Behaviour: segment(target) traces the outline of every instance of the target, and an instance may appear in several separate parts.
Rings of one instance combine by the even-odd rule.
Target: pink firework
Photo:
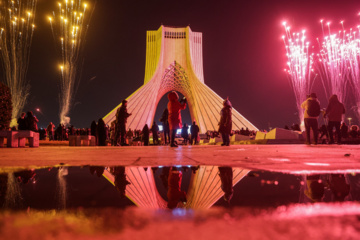
[[[285,29],[285,35],[282,37],[285,45],[286,53],[288,60],[286,69],[284,69],[288,74],[295,96],[299,117],[301,124],[303,120],[303,111],[301,107],[302,102],[306,100],[306,95],[309,94],[313,83],[316,76],[312,67],[314,62],[313,61],[314,54],[309,52],[309,44],[306,40],[305,29],[300,33],[290,33],[290,27],[286,25],[284,21],[283,25]]]

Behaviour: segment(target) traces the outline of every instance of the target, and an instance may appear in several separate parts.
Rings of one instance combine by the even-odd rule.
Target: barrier
[[[96,137],[91,135],[73,135],[69,136],[69,146],[96,146]]]
[[[7,147],[13,147],[11,148],[21,147],[25,147],[26,141],[27,138],[29,142],[29,147],[39,147],[39,133],[37,132],[32,131],[28,130],[20,130],[18,131],[0,131],[0,147],[4,147],[4,140],[6,137],[7,141]]]

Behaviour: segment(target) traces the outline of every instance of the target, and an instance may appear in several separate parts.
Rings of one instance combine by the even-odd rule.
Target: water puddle
[[[92,208],[124,208],[135,205],[141,208],[152,209],[208,209],[214,206],[233,207],[266,208],[273,208],[300,203],[360,201],[360,179],[359,174],[349,173],[298,175],[277,172],[257,171],[251,171],[247,169],[212,166],[160,166],[156,167],[92,166],[73,167],[69,166],[55,166],[45,168],[16,170],[12,169],[0,169],[0,206],[4,209],[18,210],[33,209],[38,210]],[[274,161],[284,161],[287,159],[274,159]]]

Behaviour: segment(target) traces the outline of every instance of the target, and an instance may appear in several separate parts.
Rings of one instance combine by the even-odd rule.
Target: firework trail
[[[9,0],[0,2],[0,40],[1,56],[4,73],[4,82],[10,89],[12,97],[12,103],[13,107],[12,118],[16,120],[19,116],[25,105],[29,92],[30,87],[26,78],[30,54],[30,49],[35,25],[34,24],[35,13],[37,0],[20,0],[14,1]],[[14,122],[12,122],[13,127]]]
[[[351,50],[350,45],[352,34],[348,34],[344,29],[340,31],[336,34],[331,34],[330,27],[330,22],[326,23],[328,30],[328,34],[325,34],[324,31],[323,20],[320,20],[323,30],[324,38],[321,44],[318,38],[317,40],[320,48],[320,52],[317,56],[319,65],[317,64],[319,73],[323,84],[324,89],[327,99],[333,94],[337,95],[339,100],[344,103],[346,99],[347,93],[348,84],[350,79],[349,74],[350,74],[351,56]],[[344,23],[341,21],[342,27]]]
[[[53,17],[49,17],[50,22],[53,35],[61,50],[62,61],[60,66],[61,74],[60,95],[59,93],[60,110],[59,114],[61,123],[68,123],[68,117],[71,107],[73,98],[79,83],[80,78],[78,72],[78,66],[81,60],[82,62],[81,54],[83,47],[90,17],[87,17],[87,4],[82,2],[81,0],[72,1],[68,0],[64,0],[63,3],[58,3],[58,10],[53,12]]]
[[[313,72],[313,59],[314,55],[313,53],[309,54],[309,42],[305,41],[306,37],[304,29],[301,33],[290,33],[290,28],[284,21],[283,25],[285,28],[285,35],[282,37],[285,45],[286,53],[288,60],[286,69],[284,69],[288,74],[296,99],[296,103],[298,111],[300,123],[304,122],[303,121],[303,110],[301,107],[302,102],[306,100],[306,95],[310,93],[311,88],[316,76]]]
[[[355,107],[358,120],[360,121],[360,72],[359,74],[360,66],[360,26],[358,26],[357,31],[353,31],[351,28],[347,38],[348,36],[348,66],[350,85],[354,95],[356,105]]]

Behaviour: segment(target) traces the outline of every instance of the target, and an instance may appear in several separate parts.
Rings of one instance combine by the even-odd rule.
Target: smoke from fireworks
[[[23,109],[29,94],[29,85],[26,76],[29,61],[30,51],[34,29],[34,24],[35,12],[37,0],[21,0],[13,1],[10,0],[6,1],[1,1],[0,10],[0,40],[1,56],[4,73],[5,83],[10,89],[12,97],[12,103],[13,107],[12,118],[16,119],[20,114]]]
[[[295,95],[299,118],[300,122],[304,121],[303,120],[303,111],[301,107],[302,102],[306,100],[306,95],[310,93],[311,87],[314,80],[316,76],[313,72],[312,66],[314,54],[309,52],[309,44],[306,40],[305,30],[302,31],[302,33],[290,33],[290,28],[284,21],[285,32],[286,34],[282,37],[285,45],[286,53],[288,60],[286,69],[284,69],[288,74]]]
[[[78,66],[81,60],[80,53],[81,55],[83,44],[88,27],[88,23],[90,19],[87,15],[86,9],[88,5],[80,0],[72,1],[64,0],[63,3],[58,3],[58,10],[53,12],[53,17],[48,17],[51,25],[52,32],[56,42],[60,45],[62,61],[60,67],[61,73],[60,96],[59,94],[60,108],[60,122],[65,123],[69,121],[69,112],[71,108],[73,97],[79,82]]]

